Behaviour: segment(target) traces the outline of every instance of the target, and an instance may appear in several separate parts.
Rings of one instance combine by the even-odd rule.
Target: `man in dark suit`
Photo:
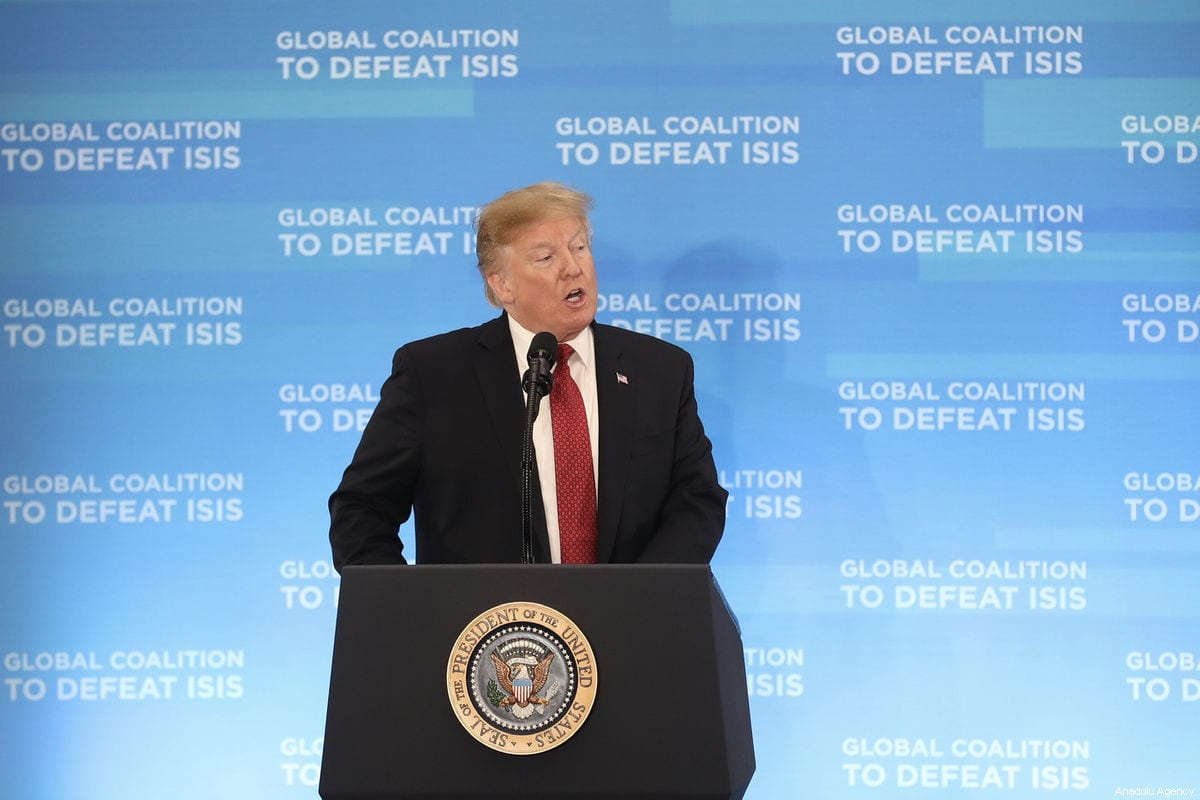
[[[696,412],[692,358],[679,348],[651,337],[596,323],[597,284],[587,217],[591,198],[559,184],[544,183],[507,193],[483,208],[477,224],[477,256],[489,301],[504,312],[491,322],[407,344],[395,353],[392,372],[353,459],[329,502],[334,565],[406,563],[397,528],[415,512],[416,560],[421,563],[500,563],[521,561],[521,452],[525,403],[521,377],[534,333],[549,330],[560,343],[552,396],[543,399],[534,432],[537,466],[533,503],[535,556],[538,562],[709,562],[723,531],[727,493],[719,486],[708,440]]]

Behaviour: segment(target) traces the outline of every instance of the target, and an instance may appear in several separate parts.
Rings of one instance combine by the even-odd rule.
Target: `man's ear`
[[[512,293],[505,276],[500,270],[487,275],[487,282],[492,291],[502,304],[506,305],[512,302]]]

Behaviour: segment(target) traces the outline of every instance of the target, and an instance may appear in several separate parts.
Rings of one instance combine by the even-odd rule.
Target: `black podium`
[[[477,565],[447,566],[348,567],[342,575],[319,795],[326,800],[504,798],[569,798],[576,800],[726,799],[742,797],[755,768],[740,632],[707,566],[686,565]],[[526,645],[495,646],[486,656],[488,628],[505,618],[504,610],[476,624],[479,635],[466,630],[484,611],[536,603],[569,617],[565,648],[581,652],[580,632],[591,648],[571,680],[534,679],[532,692],[553,695],[560,683],[590,685],[594,694],[585,720],[574,725],[568,710],[558,726],[534,736],[500,735],[505,752],[469,730],[459,715],[476,713],[459,689],[459,711],[453,701],[460,676],[490,669],[489,694],[475,694],[475,706],[496,715],[525,701],[531,727],[553,702],[538,710],[528,699],[530,680],[521,694],[498,676],[504,669],[494,651]],[[543,751],[535,750],[565,727],[570,737]],[[479,639],[478,653],[469,662],[462,634],[468,644]],[[536,657],[512,659],[533,671]]]

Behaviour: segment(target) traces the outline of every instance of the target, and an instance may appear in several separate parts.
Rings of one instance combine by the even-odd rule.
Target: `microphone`
[[[551,372],[556,360],[557,348],[557,339],[553,333],[543,331],[534,336],[527,354],[527,359],[529,366],[523,377],[523,385],[527,393],[532,393],[535,386],[536,387],[539,398],[550,394],[553,378]]]
[[[536,457],[532,434],[541,399],[551,391],[552,383],[551,370],[555,363],[557,352],[557,337],[551,332],[540,332],[534,336],[527,354],[529,369],[524,373],[522,381],[527,394],[525,423],[522,445],[521,469],[522,511],[522,542],[521,547],[522,563],[534,564],[532,512],[533,478]]]

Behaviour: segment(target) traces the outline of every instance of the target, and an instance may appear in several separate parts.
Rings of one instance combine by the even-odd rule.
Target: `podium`
[[[586,800],[736,799],[743,796],[755,767],[740,631],[707,565],[430,565],[346,567],[342,575],[319,792],[323,800],[567,798]],[[554,637],[567,668],[551,666]]]

